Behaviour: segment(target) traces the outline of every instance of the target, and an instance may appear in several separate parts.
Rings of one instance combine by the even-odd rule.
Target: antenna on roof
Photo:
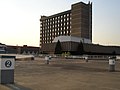
[[[90,4],[90,1],[87,3]]]

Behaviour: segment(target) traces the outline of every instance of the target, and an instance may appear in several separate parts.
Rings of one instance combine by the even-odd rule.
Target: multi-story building
[[[56,14],[49,16],[41,16],[40,21],[40,47],[44,46],[44,44],[46,44],[53,43],[53,42],[56,37],[63,36],[69,36],[74,38],[74,37],[79,39],[80,37],[79,43],[81,39],[81,38],[86,40],[87,39],[90,41],[88,42],[92,42],[92,3],[89,2],[88,4],[82,3],[84,2],[80,2],[75,4],[74,3],[71,7],[71,10],[66,11]]]

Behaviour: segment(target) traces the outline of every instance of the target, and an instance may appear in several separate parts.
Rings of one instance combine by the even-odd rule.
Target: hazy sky
[[[71,9],[71,4],[73,4],[82,1],[86,3],[88,3],[89,0],[4,0],[0,0],[0,42],[9,45],[24,45],[35,46],[39,46],[40,30],[40,24],[39,20],[41,15],[45,15],[47,16],[55,14],[61,12]],[[93,43],[105,45],[120,45],[120,0],[90,0],[91,1],[93,2]]]

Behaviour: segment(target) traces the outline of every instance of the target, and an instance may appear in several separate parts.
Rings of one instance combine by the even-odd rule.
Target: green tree
[[[62,54],[62,49],[60,41],[58,39],[58,43],[57,41],[55,49],[55,54]]]
[[[80,55],[84,54],[84,49],[83,44],[84,43],[80,42],[77,49],[78,54]]]

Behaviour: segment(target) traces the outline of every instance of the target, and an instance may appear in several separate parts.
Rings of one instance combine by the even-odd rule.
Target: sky
[[[21,45],[35,46],[39,46],[40,36],[40,22],[39,20],[41,15],[43,15],[47,16],[51,15],[71,9],[71,4],[73,4],[82,1],[86,3],[88,3],[88,1],[91,1],[93,4],[92,11],[93,16],[92,17],[92,32],[93,38],[92,36],[93,42],[94,44],[109,45],[111,45],[120,46],[120,0],[0,0],[0,43],[2,43],[8,45],[16,45],[23,46]]]

